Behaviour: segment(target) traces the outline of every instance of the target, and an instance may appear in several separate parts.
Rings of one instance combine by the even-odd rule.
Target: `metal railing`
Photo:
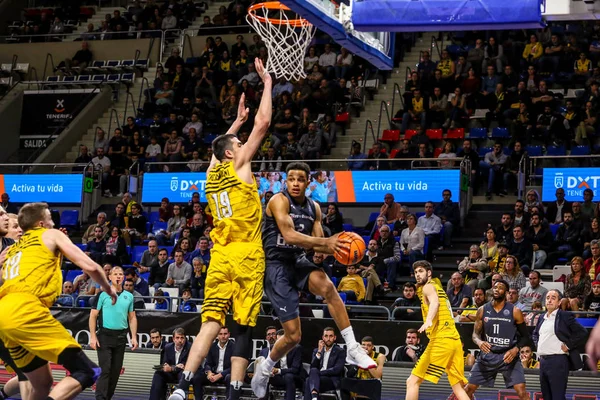
[[[129,104],[129,100],[131,99],[131,105],[133,112],[131,115],[134,119],[137,114],[137,108],[136,108],[133,95],[128,88],[126,92],[126,99],[123,114],[122,126],[126,125],[127,112]]]
[[[395,112],[396,96],[398,95],[399,98],[402,106],[403,111],[405,107],[403,94],[400,87],[398,83],[394,83],[393,88],[393,93],[391,105],[391,111],[390,113],[392,117],[392,120],[395,116]]]
[[[79,39],[86,40],[86,35],[91,35],[98,36],[105,35],[104,39],[97,39],[100,40],[113,40],[134,39],[138,39],[145,34],[152,33],[156,33],[160,32],[162,36],[164,31],[160,30],[147,30],[137,31],[126,31],[116,32],[112,31],[103,33],[101,32],[94,32],[90,33],[86,32],[80,33],[41,34],[15,35],[17,34],[2,36],[0,36],[0,42],[7,43],[29,43],[53,41],[52,39],[59,39],[59,41],[63,41],[66,39]],[[118,34],[121,37],[110,37]]]
[[[141,108],[144,103],[143,101],[142,103],[142,96],[144,93],[144,81],[146,84],[146,90],[150,91],[150,87],[148,78],[146,77],[142,77],[141,80],[140,88],[138,98],[138,110]],[[137,112],[136,113],[135,115],[137,115]]]
[[[119,129],[123,126],[117,124],[119,124],[119,116],[118,112],[115,108],[111,108],[110,110],[109,119],[108,130],[109,131],[105,132],[105,137],[107,141],[109,141],[112,132],[113,114],[114,116],[114,121]],[[96,129],[94,137],[94,144],[96,143],[97,133],[98,130]]]
[[[436,37],[432,35],[430,46],[430,58],[433,62],[433,50],[435,47],[438,56],[438,60],[442,59],[441,58],[441,52],[440,48],[444,47],[443,46],[443,36],[442,34],[442,38],[438,46],[438,41]]]
[[[405,75],[404,86],[406,88],[409,80],[412,74],[412,70],[411,68],[407,66],[405,71]],[[422,60],[422,55],[420,56],[420,60]],[[420,52],[422,53],[422,51]]]
[[[365,129],[363,141],[363,146],[366,147],[367,136],[369,129],[372,135],[373,143],[376,143],[378,139],[377,138],[374,131],[372,121],[368,119],[367,119],[365,123]]]
[[[190,55],[187,57],[194,57],[193,46],[192,47],[191,37],[188,33],[184,33],[183,38],[183,42],[181,52],[181,56],[185,61],[185,57],[186,43],[189,45]]]
[[[49,61],[52,68],[52,73],[54,73],[56,67],[54,62],[53,57],[51,53],[47,53],[44,66],[43,75],[44,80],[48,75],[47,74],[47,69]]]
[[[182,29],[171,29],[169,30],[161,31],[162,33],[160,47],[160,51],[159,60],[161,63],[163,62],[165,57],[164,52],[166,47],[167,47],[167,36],[169,36],[168,40],[169,39],[173,38],[174,39],[180,38],[183,31]],[[168,35],[169,33],[173,33],[176,32],[178,33],[175,35]],[[181,38],[180,40],[179,47],[181,51]],[[166,57],[167,58],[171,55],[167,56]]]
[[[520,162],[518,171],[520,180],[519,181],[519,198],[522,198],[525,191],[526,183],[530,186],[537,186],[538,184],[537,179],[541,179],[544,175],[538,174],[538,170],[547,166],[540,165],[545,161],[550,161],[554,162],[558,160],[580,160],[584,162],[589,161],[597,163],[600,163],[600,155],[591,155],[572,155],[550,156],[534,156],[522,157]]]
[[[441,159],[437,158],[419,158],[411,159],[411,169],[415,170],[428,169],[456,169],[460,168],[460,163],[465,159],[456,157],[454,158],[445,158]],[[446,162],[453,162],[458,163],[449,167],[441,165]],[[424,165],[417,165],[424,163],[428,163]],[[405,162],[408,159],[404,159]]]
[[[382,100],[380,103],[380,108],[378,116],[378,120],[377,135],[377,140],[379,140],[381,133],[381,122],[383,118],[383,110],[385,109],[386,116],[387,118],[388,128],[385,129],[390,129],[391,127],[391,118],[388,107],[387,102]]]
[[[460,164],[460,175],[459,206],[460,212],[461,226],[464,227],[465,225],[465,221],[472,206],[473,200],[473,188],[471,184],[471,177],[472,171],[471,161],[468,157],[464,157]],[[466,185],[467,190],[463,190],[465,185]]]

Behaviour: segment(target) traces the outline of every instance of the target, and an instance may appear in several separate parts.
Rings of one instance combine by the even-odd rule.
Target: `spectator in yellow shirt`
[[[459,322],[475,322],[476,318],[477,311],[480,307],[484,305],[486,301],[485,291],[481,287],[474,290],[473,296],[475,303],[472,305],[467,307],[467,309],[463,310],[459,317]]]
[[[536,65],[543,53],[543,45],[537,40],[537,36],[533,33],[530,38],[530,43],[526,45],[522,55],[523,59],[522,63],[524,68],[527,65]]]
[[[539,362],[534,359],[533,357],[533,353],[532,348],[528,346],[525,346],[520,349],[520,358],[523,368],[528,369],[539,369]]]
[[[343,277],[339,283],[337,288],[338,292],[346,294],[346,298],[349,300],[361,302],[365,299],[366,291],[364,284],[363,278],[357,273],[359,271],[355,265],[350,265],[346,267],[348,275]]]

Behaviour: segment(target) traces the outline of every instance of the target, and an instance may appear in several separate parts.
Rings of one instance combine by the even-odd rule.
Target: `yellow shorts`
[[[260,309],[260,305],[263,295],[263,285],[265,265],[265,257],[263,247],[259,245],[246,243],[232,243],[225,246],[215,245],[212,250],[210,264],[208,269],[204,292],[205,298],[202,307],[202,322],[211,321],[216,321],[224,325],[226,315],[233,303],[233,315],[234,321],[241,325],[255,326]]]
[[[451,386],[459,383],[466,384],[467,380],[464,375],[464,361],[462,343],[459,339],[439,338],[430,341],[424,353],[420,357],[412,371],[413,375],[431,382],[437,384],[443,373],[446,372],[448,376],[448,380]]]
[[[0,336],[19,370],[24,369],[37,357],[57,364],[59,355],[67,348],[82,348],[63,326],[51,314],[50,310],[41,303],[36,296],[25,293],[11,293],[0,299],[0,315],[11,317],[0,318]]]

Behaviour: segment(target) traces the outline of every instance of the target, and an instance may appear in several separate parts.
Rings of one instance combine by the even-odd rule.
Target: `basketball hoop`
[[[249,7],[246,19],[263,40],[268,51],[268,58],[266,70],[275,74],[276,78],[283,77],[289,81],[307,77],[304,68],[304,57],[315,31],[314,26],[308,21],[302,18],[286,6],[277,1],[262,2]]]

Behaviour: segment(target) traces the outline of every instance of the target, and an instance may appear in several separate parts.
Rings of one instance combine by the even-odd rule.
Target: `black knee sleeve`
[[[95,383],[99,376],[101,371],[99,367],[90,360],[80,348],[66,348],[61,354],[58,359],[58,363],[66,368],[69,372],[71,377],[78,381],[81,385],[83,390],[90,387]]]
[[[239,357],[244,358],[249,360],[251,358],[252,348],[252,337],[253,327],[247,326],[237,325],[236,323],[237,327],[237,333],[234,347],[232,355],[234,357]]]

